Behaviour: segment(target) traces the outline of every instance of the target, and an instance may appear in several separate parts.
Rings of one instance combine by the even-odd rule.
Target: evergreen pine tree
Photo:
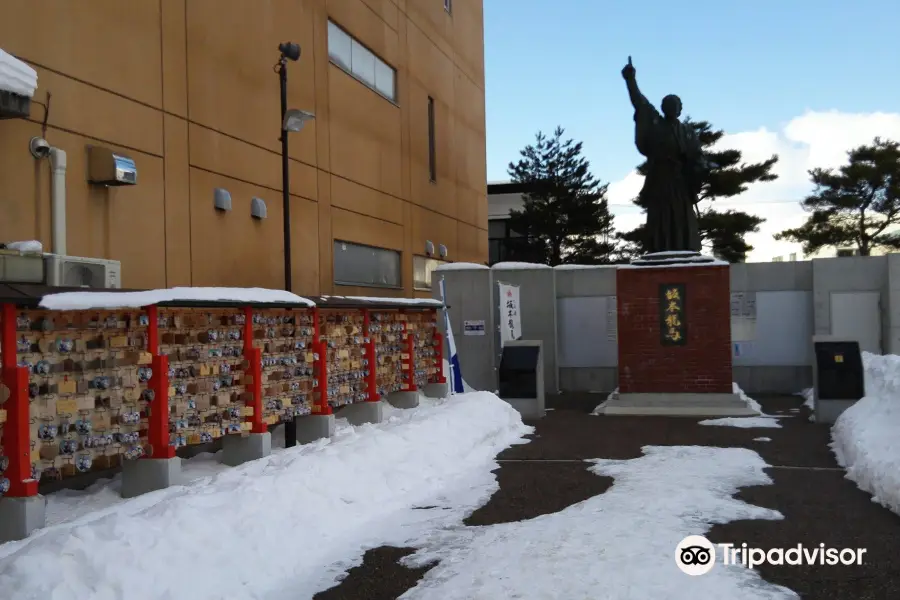
[[[804,225],[778,233],[776,239],[802,243],[804,253],[808,255],[828,246],[855,247],[860,255],[867,256],[875,249],[900,250],[900,237],[893,228],[900,223],[900,145],[896,142],[875,138],[871,144],[860,146],[848,152],[848,163],[836,170],[826,169],[814,169],[809,172],[815,191],[801,202],[801,206],[811,214]]]
[[[535,143],[521,150],[518,162],[508,164],[508,172],[513,182],[527,184],[529,191],[524,197],[523,209],[510,211],[510,230],[524,237],[517,259],[543,263],[553,266],[564,263],[592,264],[609,262],[613,244],[614,231],[606,197],[607,184],[601,185],[590,172],[589,162],[582,154],[582,143],[563,138],[564,130],[558,126],[550,137],[537,132]]]

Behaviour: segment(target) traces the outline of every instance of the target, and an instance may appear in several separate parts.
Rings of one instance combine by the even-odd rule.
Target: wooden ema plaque
[[[335,408],[346,405],[366,401],[368,397],[368,387],[367,374],[369,367],[364,346],[365,341],[364,316],[360,310],[319,310],[319,329],[321,337],[327,347],[327,386],[327,396],[329,404]]]
[[[405,316],[396,311],[372,311],[369,315],[369,334],[375,345],[376,366],[376,383],[378,395],[384,397],[393,392],[403,390],[403,365],[400,357],[403,352],[403,337]]]

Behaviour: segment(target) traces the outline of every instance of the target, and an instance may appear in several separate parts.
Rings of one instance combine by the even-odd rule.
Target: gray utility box
[[[543,376],[543,363],[542,340],[516,340],[506,342],[502,350],[499,369],[499,397],[506,401],[522,415],[523,420],[533,420],[545,417],[545,394]]]
[[[814,411],[816,422],[820,423],[833,424],[843,411],[865,396],[864,370],[859,342],[834,338],[830,336],[813,336],[814,354],[813,368],[814,394]]]

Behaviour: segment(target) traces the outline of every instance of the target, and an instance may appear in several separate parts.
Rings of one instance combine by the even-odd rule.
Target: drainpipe
[[[66,255],[66,169],[67,165],[66,152],[58,148],[51,147],[49,153],[51,169],[51,185],[50,189],[51,201],[51,235],[52,253],[59,255]]]

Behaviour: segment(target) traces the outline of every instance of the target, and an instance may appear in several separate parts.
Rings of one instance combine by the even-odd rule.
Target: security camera
[[[51,150],[50,144],[44,139],[40,137],[34,137],[30,139],[29,147],[30,151],[34,158],[41,159],[48,157]]]

